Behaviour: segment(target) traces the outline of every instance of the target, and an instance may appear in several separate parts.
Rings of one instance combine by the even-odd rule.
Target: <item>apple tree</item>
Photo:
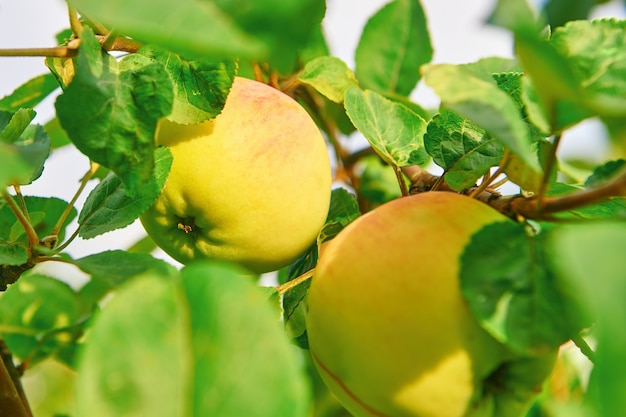
[[[419,0],[391,0],[367,20],[354,53],[354,69],[330,53],[321,26],[326,6],[323,0],[168,1],[164,0],[67,0],[68,29],[57,35],[58,46],[0,50],[0,56],[41,56],[49,71],[17,87],[0,102],[0,416],[124,416],[303,417],[378,416],[396,417],[541,416],[610,417],[626,415],[626,308],[626,20],[588,18],[593,6],[604,1],[547,1],[539,11],[523,0],[497,0],[487,23],[508,31],[514,38],[513,58],[492,57],[462,64],[434,63],[427,14]],[[186,239],[199,228],[215,228],[217,211],[234,225],[254,225],[254,240],[232,239],[228,226],[215,242],[253,256],[278,242],[298,252],[275,261],[269,276],[232,256],[214,252],[176,258],[176,239],[147,235],[125,250],[109,250],[73,257],[67,248],[130,225],[150,215],[166,189],[180,205],[191,204],[194,194],[217,198],[219,210],[204,206],[172,225]],[[76,182],[73,199],[29,195],[28,185],[45,177],[49,155],[73,146],[90,167]],[[238,118],[246,106],[231,93],[237,79],[246,79],[296,104],[323,144],[322,151],[294,146],[303,132],[277,101],[247,105],[255,120]],[[592,119],[605,129],[586,141],[610,148],[606,159],[569,160],[558,153],[578,125]],[[172,142],[187,140],[186,128],[208,140],[184,151],[189,158],[158,138],[166,123],[176,124]],[[228,137],[242,135],[247,142],[207,154],[228,111]],[[433,89],[441,102],[433,109],[411,98],[419,82]],[[54,117],[43,125],[33,122],[39,104],[55,93]],[[51,274],[50,267],[59,263],[70,265],[88,278],[79,283]],[[329,176],[322,189],[308,187],[316,176]],[[282,138],[255,151],[249,142]],[[156,242],[176,260],[155,256]],[[266,216],[259,208],[267,202],[279,216]],[[272,160],[271,168],[257,168],[257,160]],[[249,162],[233,162],[225,149]],[[280,198],[271,188],[290,190]]]

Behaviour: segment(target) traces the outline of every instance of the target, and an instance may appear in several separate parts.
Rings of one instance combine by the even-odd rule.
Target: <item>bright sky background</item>
[[[454,63],[470,62],[486,56],[511,56],[512,41],[507,31],[483,24],[496,0],[421,0],[427,15],[435,52],[434,61]],[[54,35],[69,26],[64,2],[60,0],[0,0],[0,48],[46,47],[55,45]],[[353,67],[353,56],[362,28],[368,17],[385,4],[388,0],[328,0],[325,28],[332,52]],[[23,188],[26,194],[51,195],[66,199],[71,198],[79,179],[88,168],[87,160],[72,149],[57,151],[47,164],[42,178],[32,186]],[[47,71],[42,58],[10,58],[0,57],[0,97],[10,93],[21,84],[31,78]],[[144,234],[140,225],[136,223],[130,227],[85,242],[77,240],[68,251],[75,256],[84,256],[104,249],[126,248],[128,244]],[[597,10],[596,16],[624,16],[623,2],[617,0]],[[412,97],[421,104],[431,106],[437,103],[436,97],[425,87],[419,86]],[[51,97],[38,108],[38,122],[45,123],[52,115],[53,100]],[[587,149],[572,136],[573,150],[581,153],[598,152],[598,149]],[[582,135],[597,133],[597,127],[591,124],[581,129]]]

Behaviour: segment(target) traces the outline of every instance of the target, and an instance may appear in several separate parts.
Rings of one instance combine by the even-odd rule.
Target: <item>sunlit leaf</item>
[[[33,108],[59,87],[53,74],[48,73],[33,78],[28,81],[0,100],[0,108],[9,111],[14,112],[21,108]]]
[[[24,196],[25,205],[28,210],[30,221],[41,240],[52,233],[55,226],[62,213],[66,210],[68,203],[56,197],[46,197]],[[6,204],[0,207],[0,236],[4,239],[10,241],[19,241],[25,244],[29,243],[24,230],[14,214]],[[70,222],[76,217],[76,209],[72,208],[59,231],[58,238],[60,242],[65,236],[65,229]]]
[[[139,189],[136,195],[132,197],[127,194],[121,180],[116,175],[111,175],[104,179],[90,192],[80,213],[78,221],[80,225],[79,235],[83,238],[88,239],[110,231],[128,226],[149,208],[161,192],[169,174],[173,158],[168,148],[160,147],[155,150],[155,170],[153,175],[147,183]]]
[[[80,294],[83,300],[96,304],[109,292],[115,289],[133,277],[151,271],[163,276],[175,275],[175,268],[163,260],[157,259],[146,253],[132,253],[120,250],[114,250],[94,254],[72,261],[72,263],[91,276],[90,281],[80,289]]]
[[[172,80],[174,89],[174,98],[172,112],[168,115],[168,119],[179,124],[191,124],[203,122],[216,116],[221,112],[235,75],[235,64],[231,61],[221,62],[209,59],[188,61],[178,55],[153,47],[147,46],[138,51],[143,55],[162,64]]]
[[[14,112],[3,112],[2,119],[0,119],[0,142],[9,143],[14,143],[29,125],[37,113],[33,109],[21,108]]]
[[[426,130],[426,123],[424,119],[401,104],[389,100],[374,91],[366,91],[353,87],[347,91],[344,104],[348,115],[353,124],[364,136],[383,160],[394,166],[405,166],[423,163],[426,159],[423,143],[423,137]]]
[[[182,281],[153,274],[145,274],[124,285],[96,318],[88,336],[80,364],[77,397],[79,414],[97,417],[114,415],[168,417],[202,415],[219,417],[238,416],[288,416],[301,417],[307,415],[309,398],[301,367],[284,333],[276,311],[268,302],[266,295],[238,269],[223,264],[199,263],[188,266],[181,271]]]
[[[623,301],[626,296],[626,284],[623,279],[626,268],[626,260],[623,249],[626,245],[626,222],[606,222],[563,227],[554,233],[552,244],[553,255],[551,260],[570,289],[578,293],[585,300],[585,305],[597,319],[594,334],[597,341],[596,356],[589,386],[589,390],[591,402],[601,416],[617,416],[626,414],[626,398],[622,394],[626,389],[626,365],[622,359],[626,346],[626,335],[623,331],[623,326],[626,319],[626,305]]]
[[[21,265],[27,262],[29,255],[28,251],[25,245],[19,243],[11,242],[5,240],[0,238],[0,265]]]
[[[76,293],[66,284],[53,278],[43,275],[31,273],[23,276],[4,293],[0,305],[0,335],[7,344],[12,353],[23,360],[27,359],[33,364],[49,356],[54,355],[74,344],[79,334],[81,319],[86,310]]]
[[[476,184],[478,178],[487,173],[492,166],[497,166],[500,162],[504,152],[502,144],[470,121],[453,112],[444,110],[433,118],[428,125],[427,131],[424,137],[425,148],[439,166],[443,168],[445,172],[444,177],[446,181],[453,189],[460,190],[468,188]]]
[[[170,113],[172,104],[172,84],[161,64],[137,54],[130,55],[118,63],[112,56],[104,52],[90,30],[86,28],[81,35],[81,45],[78,55],[75,59],[76,73],[71,83],[56,101],[57,114],[62,126],[78,149],[94,161],[113,170],[124,183],[126,192],[132,195],[151,177],[154,166],[154,139],[157,120]]]
[[[588,322],[580,307],[577,293],[570,293],[568,287],[556,279],[549,263],[549,254],[542,235],[532,235],[527,232],[524,225],[513,223],[497,223],[483,228],[472,237],[461,258],[461,287],[471,309],[486,330],[496,338],[515,351],[526,354],[537,354],[553,350],[579,332]]]
[[[415,87],[420,78],[420,65],[430,62],[433,53],[425,13],[419,0],[395,0],[388,3],[368,20],[364,28],[355,53],[356,69],[357,78],[364,88],[371,89],[380,93],[404,96],[408,96]]]
[[[486,80],[473,75],[461,66],[444,64],[426,66],[424,70],[426,83],[433,88],[442,100],[442,107],[450,109],[468,119],[505,145],[512,152],[516,154],[527,164],[530,169],[540,172],[539,165],[531,146],[531,140],[527,126],[523,120],[519,110],[512,99],[504,91],[499,88],[494,79]]]
[[[307,63],[299,76],[299,80],[314,87],[318,91],[329,99],[337,103],[342,103],[346,92],[350,87],[359,85],[354,74],[343,61],[335,57],[320,57]]]

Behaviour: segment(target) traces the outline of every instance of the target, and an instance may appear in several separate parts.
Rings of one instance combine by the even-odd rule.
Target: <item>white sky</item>
[[[496,0],[422,0],[427,16],[435,53],[434,61],[455,63],[470,62],[486,56],[510,56],[512,44],[510,35],[503,30],[485,25],[484,23]],[[65,4],[62,0],[0,0],[0,48],[42,47],[55,45],[54,35],[68,26]],[[332,52],[353,67],[353,54],[363,26],[368,17],[385,4],[388,0],[328,0],[325,28]],[[58,151],[50,159],[42,178],[23,191],[27,194],[52,195],[67,199],[71,198],[76,184],[88,167],[87,160],[72,149]],[[12,58],[0,57],[0,97],[10,93],[21,84],[34,76],[47,72],[42,58]],[[83,256],[107,248],[124,248],[143,234],[141,226],[136,223],[130,227],[86,242],[76,241],[70,248],[70,253],[76,256]],[[412,97],[421,104],[431,106],[436,103],[436,99],[428,89],[420,85]],[[48,99],[38,109],[38,122],[44,123],[52,116],[53,99]],[[618,0],[598,10],[597,15],[624,15],[623,8]],[[582,153],[590,152],[582,147]]]

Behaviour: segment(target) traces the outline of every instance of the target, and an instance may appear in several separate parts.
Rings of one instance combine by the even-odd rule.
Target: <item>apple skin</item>
[[[357,417],[519,417],[524,413],[550,373],[556,359],[556,351],[538,357],[518,357],[480,327],[463,298],[459,286],[459,258],[471,235],[483,226],[493,222],[509,221],[506,217],[481,202],[450,192],[428,192],[391,201],[357,219],[323,247],[308,294],[307,328],[310,353],[323,379],[347,410]]]
[[[177,261],[186,264],[196,259],[210,258],[235,262],[256,273],[276,270],[291,263],[314,243],[328,213],[331,189],[331,170],[328,152],[323,136],[307,112],[295,101],[283,93],[265,84],[236,76],[222,112],[215,119],[201,124],[184,126],[163,120],[160,124],[156,142],[169,147],[173,156],[173,164],[163,191],[151,208],[140,217],[146,231],[162,249]]]

